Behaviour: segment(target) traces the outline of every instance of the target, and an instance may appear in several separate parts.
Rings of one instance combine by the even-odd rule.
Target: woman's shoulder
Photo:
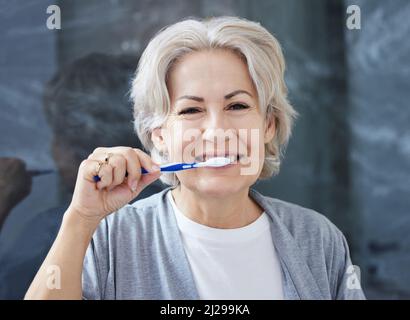
[[[338,227],[324,215],[312,209],[296,204],[268,196],[262,194],[252,189],[253,196],[271,217],[284,227],[285,227],[295,240],[302,245],[305,245],[315,243],[318,245],[331,244],[333,245],[342,244],[344,236]]]
[[[252,191],[254,197],[271,217],[274,222],[275,230],[279,235],[282,244],[286,249],[287,254],[294,260],[298,260],[301,264],[306,263],[316,282],[321,287],[323,292],[330,288],[330,297],[341,299],[361,299],[366,298],[361,290],[352,290],[348,283],[353,276],[360,280],[360,275],[356,275],[356,269],[352,267],[348,242],[340,229],[325,216],[317,211],[295,204],[260,194],[259,192]]]

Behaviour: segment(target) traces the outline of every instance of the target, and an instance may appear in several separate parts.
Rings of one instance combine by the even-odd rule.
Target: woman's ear
[[[269,119],[265,121],[264,144],[265,142],[265,144],[271,141],[274,137],[276,133],[276,118],[273,114]]]
[[[162,133],[162,128],[156,128],[152,131],[151,138],[151,139],[156,149],[160,151],[165,152],[166,150],[166,146],[163,134]]]

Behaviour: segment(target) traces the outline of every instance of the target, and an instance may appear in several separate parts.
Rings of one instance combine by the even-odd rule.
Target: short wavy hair
[[[166,120],[171,109],[170,99],[167,84],[168,75],[173,65],[186,54],[197,51],[215,49],[227,49],[240,56],[246,64],[250,75],[258,94],[259,106],[265,117],[265,121],[275,121],[276,133],[272,141],[265,144],[265,157],[263,167],[259,179],[268,178],[278,173],[282,156],[291,134],[293,123],[297,113],[288,101],[287,95],[288,91],[284,80],[285,62],[281,47],[276,38],[257,22],[250,21],[243,18],[226,16],[203,19],[189,18],[163,28],[151,39],[141,57],[135,75],[132,82],[131,97],[133,104],[134,128],[143,146],[151,155],[154,161],[161,163],[167,160],[165,156],[155,148],[151,139],[152,131],[156,128],[161,127]],[[164,174],[160,177],[162,182],[169,185],[175,185],[179,183],[175,174]]]

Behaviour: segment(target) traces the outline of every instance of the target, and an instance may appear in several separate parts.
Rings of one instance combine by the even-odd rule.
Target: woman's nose
[[[222,138],[224,142],[225,141],[229,140],[229,136],[224,129],[220,128],[207,128],[204,132],[202,138],[205,141],[209,141],[213,143],[215,142],[215,138],[219,142]]]
[[[232,127],[229,122],[225,117],[223,112],[216,112],[210,114],[208,118],[204,123],[203,128],[203,133],[202,137],[206,142],[206,140],[214,143],[216,137],[219,142],[221,138],[224,141],[230,140],[230,138],[235,131]]]
[[[204,129],[222,129],[229,128],[230,124],[229,122],[229,118],[221,107],[217,106],[213,107],[208,107],[208,110],[203,122],[202,125]]]

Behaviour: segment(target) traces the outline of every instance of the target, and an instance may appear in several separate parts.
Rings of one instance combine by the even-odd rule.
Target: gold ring
[[[99,173],[99,172],[103,164],[105,164],[105,162],[99,161],[98,162],[98,166],[97,167],[96,174],[98,177]]]

